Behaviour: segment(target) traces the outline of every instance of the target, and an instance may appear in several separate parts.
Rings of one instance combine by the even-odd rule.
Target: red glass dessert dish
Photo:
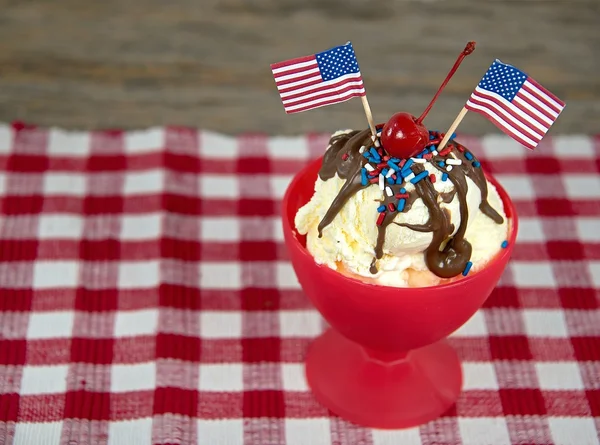
[[[299,209],[311,199],[322,159],[317,159],[296,175],[285,193],[282,210],[284,238],[293,266],[303,290],[331,327],[310,346],[306,360],[306,376],[313,394],[320,403],[341,417],[363,426],[379,428],[405,428],[425,423],[438,417],[454,404],[461,392],[462,380],[461,366],[457,354],[445,340],[447,336],[459,328],[481,307],[496,285],[507,264],[517,235],[518,221],[513,202],[492,176],[485,176],[496,188],[504,206],[504,212],[509,220],[507,240],[508,244],[480,270],[445,284],[428,287],[401,288],[367,283],[342,274],[325,265],[319,265],[306,248],[306,237],[296,232],[294,219]]]

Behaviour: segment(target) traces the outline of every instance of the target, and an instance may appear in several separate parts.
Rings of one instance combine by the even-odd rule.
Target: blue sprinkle
[[[397,172],[400,170],[400,167],[393,162],[392,160],[388,160],[387,165],[392,169]]]
[[[425,178],[429,175],[429,172],[426,170],[416,175],[413,179],[409,180],[414,184],[418,183],[420,181]]]
[[[387,183],[391,185],[395,184],[394,183],[394,179],[391,177],[387,177],[389,178],[386,178]]]
[[[380,156],[375,147],[371,147],[370,151],[371,155],[374,159],[376,163],[379,163],[381,160]]]
[[[396,181],[395,183],[399,185],[403,183],[403,178],[401,174],[397,174]]]
[[[501,245],[502,248],[507,248],[509,243],[508,242],[507,240],[504,240]]]
[[[385,176],[388,172],[389,170],[388,168],[383,168],[385,169],[382,169],[381,173],[385,178]]]
[[[442,176],[442,181],[445,181],[443,182],[447,181],[448,177],[448,174],[447,173],[443,173]]]
[[[473,159],[473,155],[470,152],[466,151],[465,152],[465,156],[467,160],[471,160]]]
[[[480,162],[478,161],[474,161],[472,165],[477,168],[481,166]]]
[[[406,189],[405,188],[401,188],[400,191],[400,193],[405,194],[406,193]]]
[[[366,186],[368,183],[367,176],[367,172],[365,168],[362,168],[361,171],[361,182],[362,186]]]
[[[370,154],[368,151],[366,151],[362,153],[362,156],[366,158],[367,159],[369,159],[371,155]]]
[[[377,210],[379,213],[383,213],[386,209],[386,206],[384,205],[382,205],[378,207]]]
[[[435,138],[434,134],[430,134],[429,137],[430,140],[436,139]]]
[[[445,163],[443,161],[439,161],[438,164],[438,166],[443,167],[445,166]]]
[[[466,265],[464,271],[462,273],[463,276],[467,276],[473,264],[470,260]]]
[[[409,168],[409,167],[413,165],[414,161],[412,159],[408,159],[405,163],[402,168],[404,170]]]
[[[452,133],[451,137],[449,138],[451,139],[455,139],[456,137],[456,133]]]
[[[405,204],[406,200],[403,198],[401,198],[398,202],[396,207],[398,212],[402,212],[404,210],[405,206]]]
[[[409,168],[407,169],[403,169],[400,173],[400,175],[404,178],[405,178],[411,174],[412,173],[413,173],[411,169]]]
[[[397,163],[396,164],[400,162],[400,159],[395,157],[393,157],[390,159],[393,163]]]

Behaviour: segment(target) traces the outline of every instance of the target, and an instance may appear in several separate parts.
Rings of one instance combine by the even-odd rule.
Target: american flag
[[[286,113],[295,113],[349,100],[354,97],[366,95],[359,67],[352,45],[349,41],[348,43],[313,55],[293,59],[277,63],[271,65],[276,84],[282,100]]]
[[[470,97],[465,106],[469,110],[477,112],[485,116],[503,131],[529,149],[534,149],[563,110],[565,103],[543,87],[525,73],[510,65],[495,60],[487,71]]]

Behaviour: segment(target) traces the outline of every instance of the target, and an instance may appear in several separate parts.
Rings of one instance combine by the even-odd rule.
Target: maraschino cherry
[[[409,113],[405,112],[399,112],[393,115],[383,127],[382,132],[380,137],[383,147],[390,156],[401,158],[409,158],[421,152],[426,146],[429,140],[429,134],[428,130],[422,123],[428,113],[442,91],[454,74],[465,57],[473,52],[475,48],[475,42],[469,42],[459,56],[446,78],[429,104],[419,118],[417,118]]]

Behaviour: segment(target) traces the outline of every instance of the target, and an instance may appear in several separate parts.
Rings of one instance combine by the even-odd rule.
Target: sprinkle
[[[394,163],[399,164],[397,163],[401,162],[401,159],[394,157],[393,156],[390,160]]]
[[[402,194],[406,193],[406,189],[405,188],[401,188],[400,191],[400,193],[404,193]]]
[[[449,138],[451,139],[455,139],[456,137],[456,133],[452,133],[451,137]]]
[[[399,171],[400,169],[400,167],[390,159],[390,160],[387,161],[387,165],[392,169],[395,171]]]
[[[370,172],[374,171],[374,167],[370,164],[368,163],[364,165],[365,169]]]
[[[446,168],[446,169],[448,172],[452,171],[453,168],[452,165],[448,165]]]
[[[396,178],[396,179],[395,183],[398,184],[402,184],[403,182],[403,178],[401,174],[398,174]]]
[[[402,159],[398,164],[401,168],[404,168],[405,162],[406,164],[406,159]]]
[[[397,204],[397,208],[398,212],[403,212],[405,207],[405,203],[406,203],[405,199],[400,199]]]
[[[473,159],[473,155],[469,152],[467,152],[469,151],[465,152],[465,156],[467,160],[471,160]]]
[[[440,161],[436,164],[439,165],[437,166],[444,167],[445,164],[444,161]]]
[[[442,175],[442,181],[445,181],[443,182],[447,181],[448,177],[448,174],[444,172]]]
[[[425,170],[410,180],[411,183],[415,184],[417,183],[429,175],[429,171]]]
[[[508,247],[508,243],[509,244],[507,240],[504,240],[501,244],[501,246],[503,249]]]
[[[425,154],[423,156],[424,159],[429,160],[433,158],[433,154],[429,153]]]
[[[472,163],[473,167],[476,167],[477,168],[481,166],[480,162],[479,161],[475,161]]]
[[[459,144],[457,144],[457,148],[461,153],[465,151],[465,147]]]
[[[436,177],[433,173],[429,175],[430,181],[433,183],[435,183],[437,178]]]
[[[424,164],[428,161],[426,159],[416,158],[411,158],[412,161],[416,164]]]
[[[387,196],[389,197],[393,196],[393,192],[391,188],[388,186],[389,187],[385,187],[385,191]]]
[[[361,146],[359,150],[359,153],[362,154],[365,152],[366,148],[365,146]]]
[[[390,212],[394,212],[396,209],[395,205],[393,203],[389,203],[388,205],[388,209]]]
[[[430,134],[429,137],[430,140],[436,139],[435,138],[434,134]]]
[[[367,179],[367,172],[365,168],[362,168],[361,171],[361,184],[362,186],[366,186],[368,182]],[[369,165],[368,163],[367,165]]]
[[[385,211],[386,210],[386,206],[384,205],[380,205],[377,209],[378,212],[381,213]]]
[[[403,166],[403,170],[409,168],[414,162],[412,158],[407,160],[406,161]]]
[[[390,169],[384,168],[379,172],[383,175],[384,175],[384,177],[386,176],[389,170]],[[386,165],[385,163],[384,165]]]
[[[465,268],[462,273],[463,276],[467,276],[473,264],[470,260],[466,265]]]
[[[408,180],[409,180],[412,182],[415,177],[414,171],[413,173],[412,170],[408,170],[406,175],[404,175],[405,171],[403,169],[402,176],[403,176],[405,181]]]
[[[386,172],[385,177],[388,178],[389,178],[395,173],[393,169],[390,169]]]
[[[378,177],[373,177],[369,179],[369,183],[373,184],[377,184],[379,180]]]
[[[344,153],[341,157],[341,158],[343,161],[347,160],[349,156],[348,153]]]
[[[434,156],[438,155],[438,152],[435,148],[431,150],[431,154]]]
[[[383,127],[379,128],[376,128],[376,132],[379,133],[381,133],[383,128]]]
[[[458,159],[449,158],[445,161],[447,165],[461,165],[462,163],[463,162],[459,159]]]
[[[371,138],[374,142],[377,138],[377,136],[373,135],[372,134]]]
[[[386,155],[383,157],[383,161],[386,162],[390,160],[390,156],[389,155]]]
[[[384,183],[384,176],[380,174],[379,177],[378,181],[379,183],[379,189],[383,191],[385,186]]]
[[[449,154],[451,152],[452,148],[451,146],[447,146],[441,151],[439,153],[440,156],[445,156]]]
[[[375,147],[380,147],[380,143],[378,139],[377,138],[374,142]]]
[[[384,213],[380,213],[378,217],[376,222],[377,226],[380,226],[383,222],[385,218],[386,214],[383,212]]]
[[[373,147],[371,147],[370,152],[371,156],[375,159],[375,162],[379,163],[381,160],[380,156],[376,149]]]
[[[370,153],[365,151],[365,152],[362,153],[363,157],[366,157],[364,158],[368,159],[372,156],[371,155]]]
[[[409,198],[409,194],[405,193],[398,193],[394,196],[398,199],[407,199]]]
[[[386,182],[390,185],[393,185],[395,182],[395,178],[391,177],[387,177],[389,178],[386,178]]]

